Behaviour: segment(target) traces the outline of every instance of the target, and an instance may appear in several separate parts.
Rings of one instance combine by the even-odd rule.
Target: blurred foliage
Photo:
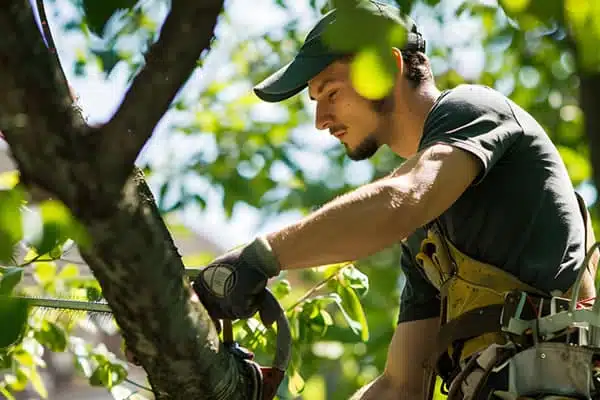
[[[208,194],[206,186],[219,190],[228,218],[241,203],[258,210],[264,222],[287,211],[306,213],[358,185],[384,175],[403,161],[384,148],[373,159],[359,163],[350,162],[343,148],[329,141],[312,139],[313,108],[303,94],[279,104],[262,104],[251,92],[251,87],[290,60],[306,34],[291,6],[293,0],[274,0],[274,5],[288,18],[281,27],[250,36],[233,26],[217,32],[213,47],[198,63],[198,71],[182,89],[164,120],[168,141],[192,143],[184,154],[174,153],[165,165],[145,159],[142,166],[152,183],[160,210],[164,215],[190,207],[205,208]],[[428,40],[428,53],[440,90],[475,81],[499,89],[535,116],[557,145],[575,185],[592,182],[588,148],[583,130],[584,114],[578,103],[579,74],[599,71],[600,61],[595,46],[600,38],[600,3],[581,0],[501,0],[499,4],[469,0],[451,6],[438,0],[396,0],[403,11],[424,17],[438,28],[457,20],[476,21],[478,28],[468,43],[484,57],[482,70],[468,76],[462,73],[459,46],[447,36]],[[286,310],[294,337],[293,361],[284,385],[280,386],[279,399],[344,399],[377,376],[382,370],[397,318],[402,279],[397,246],[351,265],[336,265],[280,275],[270,285]],[[78,265],[58,263],[74,242],[85,244],[85,234],[60,204],[50,202],[29,210],[12,174],[1,177],[0,206],[0,295],[23,292],[34,295],[67,295],[95,301],[101,298],[101,289],[93,278],[79,276]],[[26,303],[1,300],[0,315],[4,327],[0,335],[0,368],[5,372],[0,391],[7,399],[30,383],[43,398],[45,390],[39,376],[42,351],[70,351],[77,366],[90,383],[114,390],[126,379],[127,367],[102,347],[93,348],[71,333],[80,320],[30,312]],[[98,68],[109,78],[118,71],[131,79],[144,64],[144,53],[158,37],[159,28],[170,6],[163,0],[136,2],[129,0],[70,0],[73,11],[61,28],[63,33],[84,35],[86,46],[76,49],[76,63],[65,66],[81,77]],[[345,30],[331,33],[330,40],[343,48],[348,37],[367,47],[355,66],[357,87],[366,95],[377,99],[389,89],[389,56],[384,45],[398,41],[402,34],[390,26],[348,11],[345,27],[362,26],[351,35]],[[235,323],[235,334],[242,344],[255,351],[259,362],[268,364],[273,353],[273,332],[266,329],[255,319]],[[308,0],[314,19],[333,4],[344,5],[343,1]],[[25,243],[28,252],[23,260],[14,259],[14,248]],[[210,72],[209,68],[218,69],[208,82],[199,82],[198,75]],[[379,78],[364,86],[366,70],[370,76],[377,69]],[[220,52],[220,62],[209,64],[211,55]],[[220,27],[229,24],[226,9]],[[593,221],[598,230],[598,214]]]

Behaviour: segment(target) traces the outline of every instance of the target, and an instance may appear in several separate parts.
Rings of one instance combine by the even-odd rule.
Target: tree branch
[[[26,184],[41,186],[65,204],[85,228],[90,239],[89,243],[78,243],[81,254],[98,280],[129,347],[147,372],[157,399],[247,399],[247,366],[224,349],[205,309],[193,298],[181,259],[140,172],[129,175],[125,183],[100,173],[107,170],[103,164],[119,164],[112,157],[119,157],[118,148],[105,149],[103,156],[99,158],[94,136],[72,105],[72,101],[56,60],[46,48],[39,32],[28,0],[0,1],[0,125]],[[143,102],[131,100],[129,112],[158,122],[159,117],[150,115]],[[149,93],[148,89],[137,83],[136,93]],[[117,173],[124,175],[133,169],[129,167]],[[108,132],[113,137],[121,132]],[[199,9],[190,3],[190,8]]]
[[[10,145],[10,149],[21,173],[21,179],[27,186],[31,184],[29,177],[33,174],[41,174],[37,178],[38,186],[46,192],[53,191],[61,197],[72,201],[83,194],[73,191],[75,186],[59,187],[54,184],[56,174],[70,175],[74,181],[80,180],[75,171],[57,170],[65,164],[56,163],[56,159],[63,159],[69,155],[81,156],[74,146],[84,147],[89,145],[88,127],[81,115],[74,110],[74,105],[65,79],[56,57],[48,51],[37,27],[33,13],[28,2],[24,0],[15,0],[2,3],[0,8],[0,87],[0,128]],[[35,157],[28,157],[27,152],[34,148]]]
[[[101,130],[101,154],[111,154],[120,153],[120,158],[114,157],[117,163],[112,165],[108,175],[114,176],[115,172],[128,172],[120,178],[126,179],[140,151],[151,135],[156,125],[166,111],[179,90],[197,66],[197,62],[202,52],[209,48],[215,25],[223,4],[222,0],[201,1],[195,0],[173,0],[171,10],[162,27],[159,40],[151,47],[146,56],[146,65],[134,79],[119,109],[108,123]]]

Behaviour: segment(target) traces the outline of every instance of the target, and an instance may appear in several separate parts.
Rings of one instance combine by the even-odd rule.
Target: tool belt
[[[510,335],[502,329],[501,320],[507,301],[511,298],[510,294],[521,293],[535,302],[535,299],[547,299],[546,305],[556,304],[557,299],[552,304],[550,295],[523,282],[514,276],[492,265],[473,259],[462,252],[443,235],[439,224],[436,220],[428,230],[426,238],[422,241],[420,251],[415,258],[429,281],[439,290],[441,302],[440,319],[441,324],[434,352],[428,366],[433,370],[425,383],[425,392],[432,396],[436,373],[443,379],[445,388],[449,387],[449,382],[455,378],[465,360],[492,346],[502,346],[522,340],[525,336]],[[593,284],[598,256],[597,251],[589,261],[589,275],[586,279],[585,288],[580,297],[595,295]],[[586,228],[586,249],[590,248],[595,241],[588,213],[582,199],[577,195],[578,200]],[[525,348],[525,342],[521,348]]]

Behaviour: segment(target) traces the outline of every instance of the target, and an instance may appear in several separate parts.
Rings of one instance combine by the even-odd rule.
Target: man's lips
[[[332,132],[332,135],[339,139],[345,135],[346,134],[346,130],[339,130],[335,132]]]

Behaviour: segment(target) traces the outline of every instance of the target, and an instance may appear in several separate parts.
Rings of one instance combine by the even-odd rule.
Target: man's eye
[[[334,91],[330,92],[328,96],[329,100],[329,101],[333,101],[335,99],[336,95],[338,92],[338,90],[332,90]]]

